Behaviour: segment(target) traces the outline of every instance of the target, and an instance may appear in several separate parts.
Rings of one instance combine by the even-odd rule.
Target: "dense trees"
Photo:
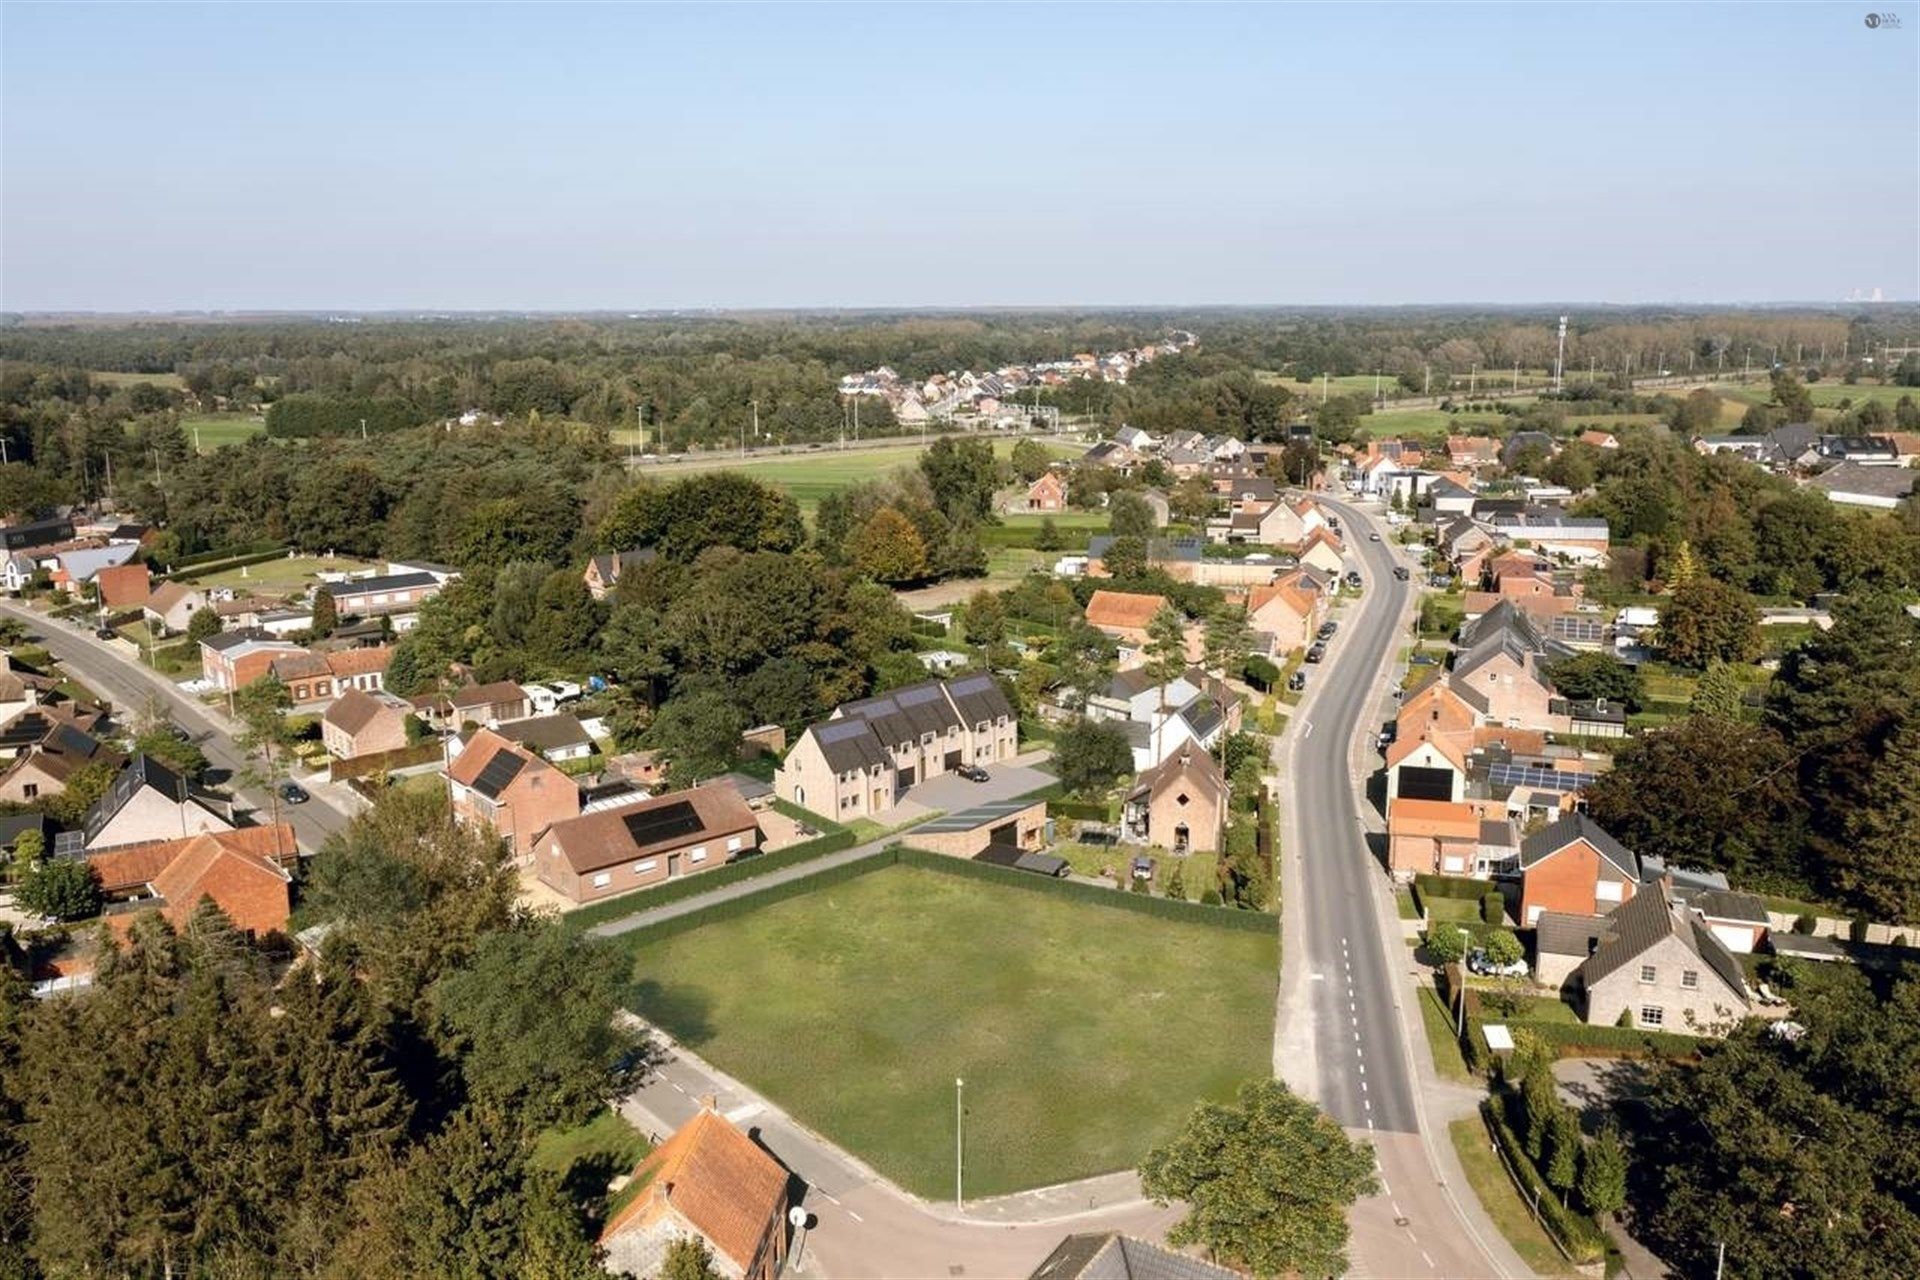
[[[1189,1212],[1167,1235],[1170,1243],[1204,1245],[1232,1264],[1261,1275],[1342,1273],[1346,1268],[1347,1212],[1354,1200],[1377,1189],[1372,1155],[1366,1145],[1349,1140],[1332,1120],[1276,1080],[1264,1078],[1242,1084],[1235,1105],[1202,1104],[1172,1141],[1147,1154],[1140,1166],[1142,1189],[1157,1202],[1184,1201]]]
[[[1122,726],[1115,721],[1078,718],[1061,730],[1055,747],[1061,783],[1069,793],[1082,796],[1100,795],[1122,778],[1130,776],[1133,770],[1131,749]]]

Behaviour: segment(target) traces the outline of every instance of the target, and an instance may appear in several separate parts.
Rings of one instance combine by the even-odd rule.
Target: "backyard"
[[[303,591],[316,582],[321,572],[356,573],[379,567],[372,563],[348,557],[291,556],[223,570],[200,577],[191,576],[191,570],[183,571],[177,579],[203,589],[222,587],[271,595],[289,594]]]
[[[988,1196],[1132,1167],[1147,1150],[1171,1136],[1198,1100],[1228,1098],[1240,1080],[1269,1071],[1278,933],[1193,923],[920,868],[898,865],[676,933],[623,937],[634,956],[636,1010],[917,1195],[940,1198],[953,1194],[955,1077],[966,1080],[966,1195]]]

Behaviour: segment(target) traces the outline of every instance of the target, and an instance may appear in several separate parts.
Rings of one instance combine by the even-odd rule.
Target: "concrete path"
[[[807,1185],[801,1203],[816,1219],[802,1240],[794,1272],[855,1280],[867,1277],[1025,1277],[1069,1232],[1113,1229],[1156,1239],[1181,1215],[1178,1207],[1158,1208],[1141,1197],[1137,1178],[1131,1171],[959,1205],[912,1196],[748,1087],[654,1031],[663,1058],[646,1083],[620,1104],[621,1113],[645,1133],[664,1138],[693,1115],[706,1097]]]
[[[612,937],[647,927],[721,903],[759,893],[777,885],[810,877],[833,868],[872,858],[902,838],[897,834],[890,834],[875,840],[758,876],[719,886],[711,890],[591,927],[587,933],[600,937]]]

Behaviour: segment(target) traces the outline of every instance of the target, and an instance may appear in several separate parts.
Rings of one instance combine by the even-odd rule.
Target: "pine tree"
[[[1699,576],[1699,567],[1689,541],[1683,539],[1675,549],[1671,565],[1667,567],[1666,578],[1667,588],[1669,592],[1695,581]]]
[[[330,591],[321,590],[315,592],[313,603],[313,617],[311,629],[316,638],[326,638],[338,625],[337,605]]]
[[[1582,1143],[1578,1122],[1571,1109],[1560,1105],[1553,1112],[1546,1136],[1546,1162],[1543,1172],[1548,1184],[1558,1191],[1562,1205],[1577,1181]]]
[[[1881,758],[1870,766],[1860,797],[1848,808],[1841,822],[1842,839],[1831,844],[1835,879],[1847,895],[1883,917],[1901,921],[1920,919],[1920,790],[1920,712],[1914,712],[1892,735]]]

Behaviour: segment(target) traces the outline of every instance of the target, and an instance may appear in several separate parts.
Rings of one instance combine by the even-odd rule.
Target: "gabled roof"
[[[1480,823],[1474,808],[1464,803],[1403,797],[1397,797],[1389,804],[1388,827],[1390,835],[1405,835],[1478,841],[1480,833]]]
[[[1609,913],[1595,950],[1579,971],[1589,989],[1667,938],[1677,938],[1695,953],[1734,995],[1745,1003],[1745,981],[1739,962],[1691,911],[1674,907],[1665,885],[1655,881]]]
[[[1068,1235],[1031,1274],[1027,1280],[1237,1280],[1238,1273],[1114,1232]]]
[[[556,713],[514,721],[504,722],[497,726],[497,733],[509,740],[542,752],[591,743],[591,738],[576,717],[567,713]]]
[[[1637,881],[1640,877],[1639,859],[1584,812],[1575,811],[1527,837],[1521,844],[1520,864],[1523,869],[1530,868],[1551,857],[1578,841],[1586,841],[1605,859],[1626,875]]]
[[[398,700],[382,697],[357,689],[349,689],[335,700],[327,709],[322,720],[350,736],[356,736],[384,715],[404,715],[408,713],[408,705]]]
[[[320,588],[337,599],[400,590],[406,590],[435,585],[440,581],[432,572],[416,571],[372,576],[327,584]]]
[[[1203,741],[1220,729],[1225,724],[1225,712],[1208,694],[1200,694],[1178,710],[1178,716],[1186,723],[1196,739]]]
[[[94,870],[105,893],[111,896],[123,895],[149,885],[190,843],[202,837],[195,836],[145,842],[85,855],[85,860]],[[222,846],[250,856],[286,864],[298,856],[296,837],[291,825],[284,822],[275,826],[237,828],[229,831],[209,833],[208,837]]]
[[[1536,921],[1536,950],[1542,954],[1585,957],[1591,955],[1607,926],[1606,918],[1551,911],[1543,911]]]
[[[175,582],[167,582],[153,589],[144,606],[156,613],[165,613],[182,601],[194,598],[205,599],[204,592],[187,584]]]
[[[153,790],[173,804],[199,803],[210,812],[215,812],[183,778],[158,761],[143,753],[132,757],[89,811],[83,824],[86,843],[91,843],[124,807],[143,790]]]
[[[785,1201],[788,1171],[710,1106],[706,1107],[639,1163],[631,1177],[641,1188],[638,1194],[607,1221],[601,1237],[603,1241],[631,1228],[646,1227],[669,1209],[681,1216],[741,1271],[752,1265],[771,1220],[777,1217]]]
[[[1153,616],[1168,605],[1167,597],[1156,594],[1133,593],[1099,589],[1092,594],[1086,607],[1086,620],[1090,625],[1101,628],[1145,630]]]
[[[177,928],[184,926],[201,900],[210,898],[238,928],[259,934],[284,929],[289,917],[289,874],[267,858],[232,848],[210,836],[203,835],[189,839],[179,853],[151,881],[154,890],[167,902],[162,911]]]
[[[727,782],[717,781],[686,790],[668,793],[633,804],[604,809],[555,822],[548,831],[554,846],[576,874],[586,874],[657,853],[756,829],[757,822],[738,789]]]
[[[525,690],[515,682],[502,680],[486,684],[471,685],[455,691],[449,699],[451,706],[456,710],[496,705],[511,702],[524,702],[526,698]]]
[[[478,730],[448,770],[448,776],[455,782],[476,792],[489,800],[497,800],[523,773],[544,771],[564,781],[566,777],[550,764],[490,730]]]
[[[1687,905],[1706,919],[1750,924],[1769,925],[1770,919],[1765,901],[1753,895],[1731,890],[1711,889],[1688,896]]]
[[[1128,795],[1129,799],[1157,795],[1176,785],[1193,787],[1209,792],[1217,798],[1225,796],[1228,786],[1226,778],[1208,751],[1189,744],[1184,744],[1160,764],[1140,773]]]

